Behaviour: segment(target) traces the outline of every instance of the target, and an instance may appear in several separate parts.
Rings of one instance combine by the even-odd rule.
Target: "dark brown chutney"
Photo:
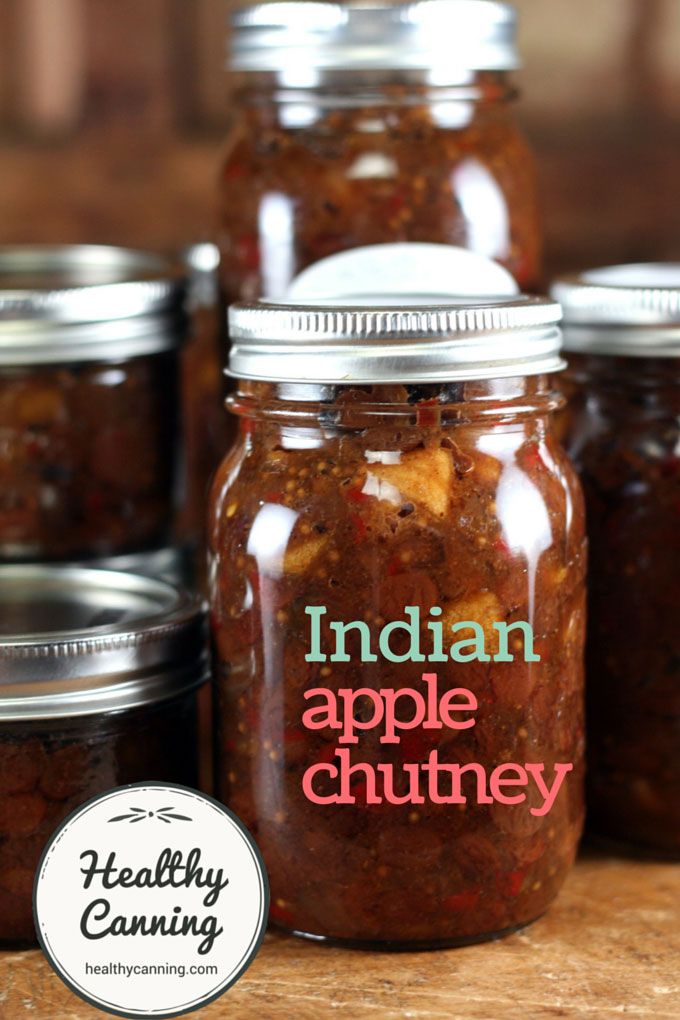
[[[58,825],[75,809],[93,796],[124,784],[159,780],[194,787],[198,784],[196,745],[196,698],[194,694],[162,704],[112,715],[42,722],[0,723],[0,944],[35,943],[32,906],[34,874],[43,849]]]
[[[121,361],[16,368],[0,367],[0,556],[6,560],[73,560],[120,555],[167,546],[172,540],[179,435],[177,357],[174,351]]]
[[[315,262],[351,248],[384,243],[425,242],[459,246],[501,262],[525,290],[536,288],[541,276],[542,242],[533,156],[511,113],[515,92],[510,70],[518,65],[513,8],[507,5],[424,4],[420,23],[412,5],[396,3],[370,7],[352,1],[327,7],[338,16],[331,28],[318,4],[272,3],[238,9],[232,35],[231,68],[240,75],[235,81],[236,114],[220,175],[218,241],[221,253],[220,278],[225,303],[264,297],[282,298],[295,275]],[[455,38],[458,44],[442,63],[441,38]],[[418,35],[411,41],[407,28]]]
[[[181,464],[179,350],[184,337],[183,282],[172,264],[156,256],[115,247],[88,246],[22,247],[0,248],[0,560],[5,562],[93,560],[162,549],[174,541],[176,507],[181,491]]]
[[[208,673],[204,611],[198,602],[167,582],[129,573],[77,567],[34,565],[0,566],[0,945],[35,942],[32,912],[33,880],[41,853],[60,823],[86,800],[120,785],[156,780],[195,787],[198,782],[198,712]]]
[[[212,625],[216,659],[217,792],[249,826],[263,853],[271,879],[273,923],[297,933],[370,945],[410,947],[460,944],[492,937],[537,919],[554,899],[573,861],[582,825],[582,660],[585,612],[584,514],[579,484],[551,429],[553,395],[544,377],[441,385],[322,387],[241,382],[232,406],[240,417],[240,437],[220,468],[213,489],[210,536]],[[468,688],[478,701],[474,725],[464,731],[412,729],[393,747],[380,743],[381,727],[361,732],[350,761],[392,765],[399,795],[407,794],[403,763],[424,763],[435,750],[441,762],[460,767],[479,762],[487,771],[504,762],[544,762],[549,776],[557,762],[574,764],[551,812],[541,817],[532,814],[536,790],[525,804],[477,803],[474,780],[467,776],[465,804],[367,802],[367,779],[359,772],[352,777],[353,803],[315,805],[303,793],[304,774],[314,764],[337,764],[338,731],[312,731],[301,723],[311,688],[418,688],[423,671],[437,671],[439,696],[452,687]],[[361,663],[358,642],[349,636],[350,662],[310,663],[310,606],[326,606],[328,621],[365,621],[374,642],[385,623],[404,618],[406,606],[419,607],[424,627],[432,607],[441,607],[444,626],[466,619],[480,622],[492,650],[495,621],[527,621],[533,629],[540,663],[523,661],[519,640],[512,663]]]
[[[680,856],[680,611],[677,600],[680,575],[680,365],[677,359],[570,354],[570,369],[566,379],[570,402],[563,425],[566,443],[581,476],[586,496],[591,565],[589,584],[589,629],[587,645],[588,763],[589,828],[595,833],[653,852]]]

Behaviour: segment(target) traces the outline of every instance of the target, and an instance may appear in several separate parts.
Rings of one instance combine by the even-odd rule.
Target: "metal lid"
[[[47,719],[107,713],[156,703],[201,685],[207,677],[205,614],[199,602],[168,583],[138,575],[76,567],[0,566],[0,720]]]
[[[236,304],[229,311],[230,354],[229,374],[242,379],[289,382],[348,383],[439,382],[544,374],[559,371],[565,366],[559,356],[561,337],[559,326],[561,307],[548,299],[522,296],[515,298],[461,298],[434,305],[417,303],[380,305],[354,300],[350,305],[337,300],[332,303],[281,304],[266,302]]]
[[[95,360],[143,355],[175,347],[181,342],[184,287],[181,275],[172,263],[159,256],[115,247],[80,245],[76,246],[17,246],[0,248],[0,366]]]
[[[435,70],[437,83],[456,82],[456,72],[463,70],[511,70],[519,66],[516,42],[516,14],[512,5],[494,0],[421,0],[417,2],[376,3],[369,0],[349,0],[343,3],[277,0],[239,7],[233,15],[229,67],[238,71],[360,70]]]
[[[565,318],[565,350],[597,354],[642,357],[680,357],[680,263],[647,263],[615,266],[592,270],[558,279],[552,287],[553,297],[563,304]]]
[[[174,546],[133,553],[120,554],[115,556],[83,560],[78,563],[84,567],[146,575],[166,581],[172,584],[191,589],[195,586],[195,551],[189,544]]]

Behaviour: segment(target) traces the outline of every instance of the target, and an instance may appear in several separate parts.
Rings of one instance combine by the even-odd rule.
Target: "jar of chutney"
[[[591,555],[587,657],[588,745],[588,819],[593,834],[655,854],[680,857],[680,611],[675,598],[680,572],[680,265],[653,264],[610,267],[559,280],[553,289],[565,309],[569,371],[564,375],[570,406],[563,425],[567,445],[585,488]]]
[[[264,854],[272,889],[271,920],[290,932],[367,947],[411,948],[466,944],[515,930],[541,916],[557,893],[574,859],[582,821],[584,579],[586,555],[581,487],[552,431],[553,412],[561,405],[549,378],[560,369],[559,305],[539,298],[513,297],[434,306],[242,304],[232,307],[230,371],[238,382],[229,405],[239,421],[239,438],[216,474],[210,510],[210,587],[215,665],[216,777],[218,793],[248,825]],[[502,791],[504,775],[515,784],[510,796]]]
[[[401,242],[453,244],[502,263],[525,290],[535,288],[541,276],[541,241],[533,157],[511,113],[516,92],[511,73],[519,66],[513,6],[494,0],[420,0],[416,2],[365,3],[361,0],[312,3],[299,1],[240,4],[233,16],[228,63],[232,76],[236,112],[220,177],[218,239],[221,254],[220,281],[225,302],[265,297],[285,300],[287,288],[301,270],[331,255],[356,247]]]
[[[33,879],[43,848],[61,821],[87,800],[114,787],[134,782],[163,781],[195,787],[198,781],[197,698],[208,677],[204,613],[200,604],[165,582],[119,572],[60,566],[9,565],[0,567],[0,946],[35,942],[32,912]]]
[[[179,348],[184,336],[183,285],[172,266],[162,258],[134,251],[95,246],[0,248],[0,558],[3,562],[104,560],[165,549],[173,544],[177,501],[181,496],[181,447],[179,429]]]

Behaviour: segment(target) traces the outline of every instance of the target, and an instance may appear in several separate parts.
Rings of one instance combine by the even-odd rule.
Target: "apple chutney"
[[[220,280],[225,303],[262,297],[284,299],[291,281],[305,268],[329,256],[355,247],[398,242],[424,242],[456,245],[497,261],[509,270],[524,290],[536,288],[541,276],[541,236],[533,156],[513,118],[512,103],[516,95],[511,73],[519,66],[514,8],[494,0],[425,0],[421,2],[365,3],[361,0],[314,3],[299,1],[240,4],[233,14],[229,63],[237,108],[220,176],[218,238],[221,253]]]
[[[578,481],[552,430],[553,412],[560,404],[549,379],[560,367],[559,307],[546,299],[516,298],[441,307],[312,307],[258,303],[232,307],[230,372],[239,380],[230,404],[239,421],[239,437],[215,477],[210,514],[210,587],[215,666],[218,794],[247,824],[262,850],[272,884],[271,922],[297,934],[367,946],[402,948],[455,945],[491,938],[532,922],[548,908],[573,862],[582,822],[584,582],[585,562],[584,514]]]
[[[33,879],[43,848],[61,821],[87,800],[114,787],[135,782],[164,781],[195,787],[198,781],[197,698],[208,676],[204,613],[200,604],[165,582],[118,572],[61,566],[6,565],[0,568],[0,946],[35,943],[32,907]]]
[[[183,286],[170,264],[159,257],[121,249],[95,246],[0,248],[0,558],[3,562],[96,560],[167,548],[174,540],[176,504],[180,494],[179,349],[184,333]]]
[[[588,716],[588,826],[595,835],[658,855],[680,858],[680,609],[674,595],[680,573],[680,264],[619,266],[585,273],[556,283],[555,294],[564,302],[570,367],[565,376],[570,405],[564,421],[565,440],[584,485],[591,550],[586,672]]]

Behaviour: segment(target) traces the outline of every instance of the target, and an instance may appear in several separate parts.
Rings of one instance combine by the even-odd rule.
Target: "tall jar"
[[[514,930],[541,916],[557,893],[573,860],[582,823],[582,673],[585,547],[581,488],[552,432],[552,412],[560,405],[548,376],[559,368],[559,307],[542,299],[519,299],[467,307],[353,308],[259,304],[235,306],[231,313],[231,372],[239,380],[230,407],[239,419],[239,438],[216,475],[210,510],[210,578],[216,688],[216,776],[219,795],[245,820],[263,852],[271,882],[273,923],[299,934],[369,946],[403,948],[465,944]],[[513,802],[488,795],[495,776],[513,774],[521,789]],[[536,766],[556,795],[550,808],[528,777]],[[502,659],[500,631],[512,626],[511,660]],[[475,645],[454,659],[455,637]],[[343,650],[332,637],[347,624]],[[446,711],[455,702],[457,724]]]
[[[179,408],[179,349],[184,337],[183,286],[173,267],[160,257],[122,249],[94,246],[4,248],[0,254],[0,561],[66,561],[108,559],[112,565],[139,553],[160,553],[174,543],[177,501],[181,494],[181,456]]]
[[[565,441],[583,480],[586,497],[591,556],[587,657],[589,827],[598,835],[655,853],[680,857],[680,610],[677,599],[680,571],[680,265],[632,265],[589,272],[558,282],[554,291],[564,303],[567,322],[565,337],[570,365],[566,378],[571,408],[564,422]]]
[[[229,62],[234,78],[235,115],[220,176],[219,234],[221,287],[226,301],[284,297],[293,277],[313,263],[346,249],[383,243],[424,242],[458,245],[504,264],[524,289],[534,289],[541,276],[541,242],[532,156],[514,120],[512,72],[518,65],[515,13],[510,5],[492,0],[427,0],[415,3],[365,4],[351,0],[341,3],[273,2],[240,7],[234,14]]]
[[[87,800],[114,787],[131,783],[161,781],[196,787],[198,780],[197,721],[200,689],[205,687],[208,671],[204,612],[200,604],[163,581],[119,572],[63,566],[13,565],[0,567],[0,946],[35,942],[32,905],[34,876],[44,847],[63,819]]]

